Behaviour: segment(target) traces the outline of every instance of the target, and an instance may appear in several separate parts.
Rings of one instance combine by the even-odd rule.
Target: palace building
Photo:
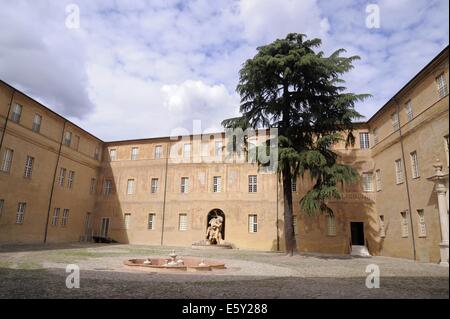
[[[88,241],[95,237],[110,238],[121,243],[156,245],[188,246],[203,239],[210,219],[215,215],[223,218],[222,238],[237,248],[275,251],[283,249],[283,207],[281,183],[273,171],[259,169],[257,164],[224,160],[227,141],[223,132],[200,139],[196,135],[175,139],[167,137],[107,142],[103,141],[6,83],[0,80],[0,243],[52,243]],[[366,122],[357,124],[354,133],[357,138],[354,146],[335,145],[334,149],[340,154],[341,161],[356,168],[361,176],[359,183],[342,185],[342,199],[329,201],[335,214],[308,217],[300,212],[299,200],[311,186],[310,178],[298,179],[292,185],[294,204],[294,225],[299,251],[332,254],[365,254],[398,257],[436,263],[448,264],[449,221],[448,212],[449,56],[448,46],[442,51]],[[195,149],[207,150],[200,155],[215,161],[195,160]],[[175,161],[170,154],[178,155]]]

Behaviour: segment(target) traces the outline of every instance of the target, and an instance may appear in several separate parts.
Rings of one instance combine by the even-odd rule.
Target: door
[[[108,238],[109,229],[109,225],[110,219],[108,218],[103,218],[102,217],[101,224],[100,236],[104,238]]]
[[[364,223],[362,222],[351,222],[351,239],[352,245],[358,245],[363,246],[365,245],[364,228]]]

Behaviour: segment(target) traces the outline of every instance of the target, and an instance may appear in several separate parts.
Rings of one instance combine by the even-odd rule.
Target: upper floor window
[[[222,141],[216,141],[215,144],[215,156],[217,157],[221,157],[223,152],[223,145]]]
[[[117,150],[115,149],[111,149],[110,152],[110,160],[113,161],[117,160]]]
[[[444,73],[441,73],[436,79],[437,86],[438,90],[439,97],[441,98],[445,97],[448,93],[448,88]]]
[[[68,131],[66,131],[64,137],[64,145],[69,146],[71,145],[72,136],[72,132]]]
[[[381,170],[379,169],[377,169],[375,173],[376,185],[376,190],[377,192],[382,190],[382,183]]]
[[[129,179],[127,182],[127,194],[130,195],[134,194],[135,192],[135,180],[133,179]]]
[[[189,189],[189,178],[187,177],[182,177],[181,180],[181,193],[188,193]]]
[[[363,191],[366,192],[372,192],[373,190],[372,177],[372,173],[364,173],[362,174],[363,186]]]
[[[13,155],[14,151],[11,149],[6,148],[3,157],[3,162],[2,160],[1,170],[4,172],[10,172],[11,167],[12,163]]]
[[[418,156],[416,151],[414,151],[410,153],[411,165],[412,174],[412,178],[416,178],[420,177],[419,165],[418,160]]]
[[[60,172],[58,182],[59,186],[64,187],[65,177],[66,173],[66,169],[64,168],[60,168]]]
[[[100,158],[100,151],[99,147],[95,147],[94,154],[94,158],[95,160],[99,160]]]
[[[191,156],[191,144],[189,143],[185,144],[184,143],[184,148],[183,155],[184,153],[184,158],[190,158]]]
[[[32,130],[37,133],[41,132],[40,131],[42,119],[42,116],[38,114],[35,114],[35,116],[33,120]]]
[[[22,112],[22,105],[16,103],[13,107],[13,110],[11,120],[16,123],[19,123],[20,121],[21,116]]]
[[[34,161],[34,157],[28,156],[27,156],[25,165],[24,176],[26,178],[31,178],[32,174],[33,167]]]
[[[96,192],[97,181],[96,178],[91,178],[90,190],[90,194],[95,194]]]
[[[363,149],[368,149],[370,147],[369,138],[369,133],[367,132],[363,132],[361,133],[360,134],[360,148]]]
[[[139,148],[137,147],[133,147],[131,150],[131,160],[137,160],[139,153]]]
[[[404,182],[403,165],[401,159],[397,159],[395,162],[395,166],[396,180],[396,184],[399,184]]]
[[[257,176],[255,175],[249,175],[248,178],[248,189],[250,193],[256,193],[257,191]]]
[[[70,189],[72,188],[74,183],[75,173],[74,171],[69,171],[68,178],[68,188]]]
[[[379,130],[378,128],[374,128],[373,133],[373,140],[375,145],[379,143]]]
[[[26,207],[26,203],[22,202],[19,202],[18,204],[18,208],[16,216],[16,224],[23,224],[24,220],[24,218]]]
[[[160,145],[156,145],[155,148],[155,159],[160,159],[162,156],[162,146]]]
[[[391,115],[391,119],[392,125],[394,130],[398,130],[399,128],[399,117],[397,112],[396,112],[392,114]]]
[[[103,194],[106,195],[110,195],[112,192],[112,186],[113,188],[112,180],[110,179],[105,179],[103,185]]]
[[[221,188],[222,180],[221,176],[214,176],[213,179],[213,192],[215,193],[219,193],[221,192]]]
[[[159,182],[158,178],[152,178],[151,181],[151,193],[157,193],[159,186]]]
[[[409,122],[410,121],[412,120],[414,116],[413,112],[412,103],[410,99],[406,104],[405,107],[405,111]]]
[[[76,150],[80,149],[79,148],[80,141],[80,137],[81,136],[75,135],[73,148]]]

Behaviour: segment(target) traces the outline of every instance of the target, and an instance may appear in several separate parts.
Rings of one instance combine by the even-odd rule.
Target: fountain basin
[[[209,260],[199,258],[191,257],[182,257],[183,263],[177,264],[169,264],[167,258],[158,258],[138,259],[134,259],[124,260],[124,266],[136,269],[149,270],[154,270],[195,271],[211,271],[215,269],[226,269],[225,264],[219,261]]]

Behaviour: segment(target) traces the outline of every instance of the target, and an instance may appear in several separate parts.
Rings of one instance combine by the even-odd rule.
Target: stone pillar
[[[447,205],[447,192],[446,181],[448,178],[448,173],[444,174],[442,171],[442,165],[438,159],[434,167],[436,172],[435,175],[428,179],[435,182],[435,190],[437,194],[438,200],[438,208],[440,221],[441,235],[440,252],[441,260],[440,265],[449,266],[449,221]]]

